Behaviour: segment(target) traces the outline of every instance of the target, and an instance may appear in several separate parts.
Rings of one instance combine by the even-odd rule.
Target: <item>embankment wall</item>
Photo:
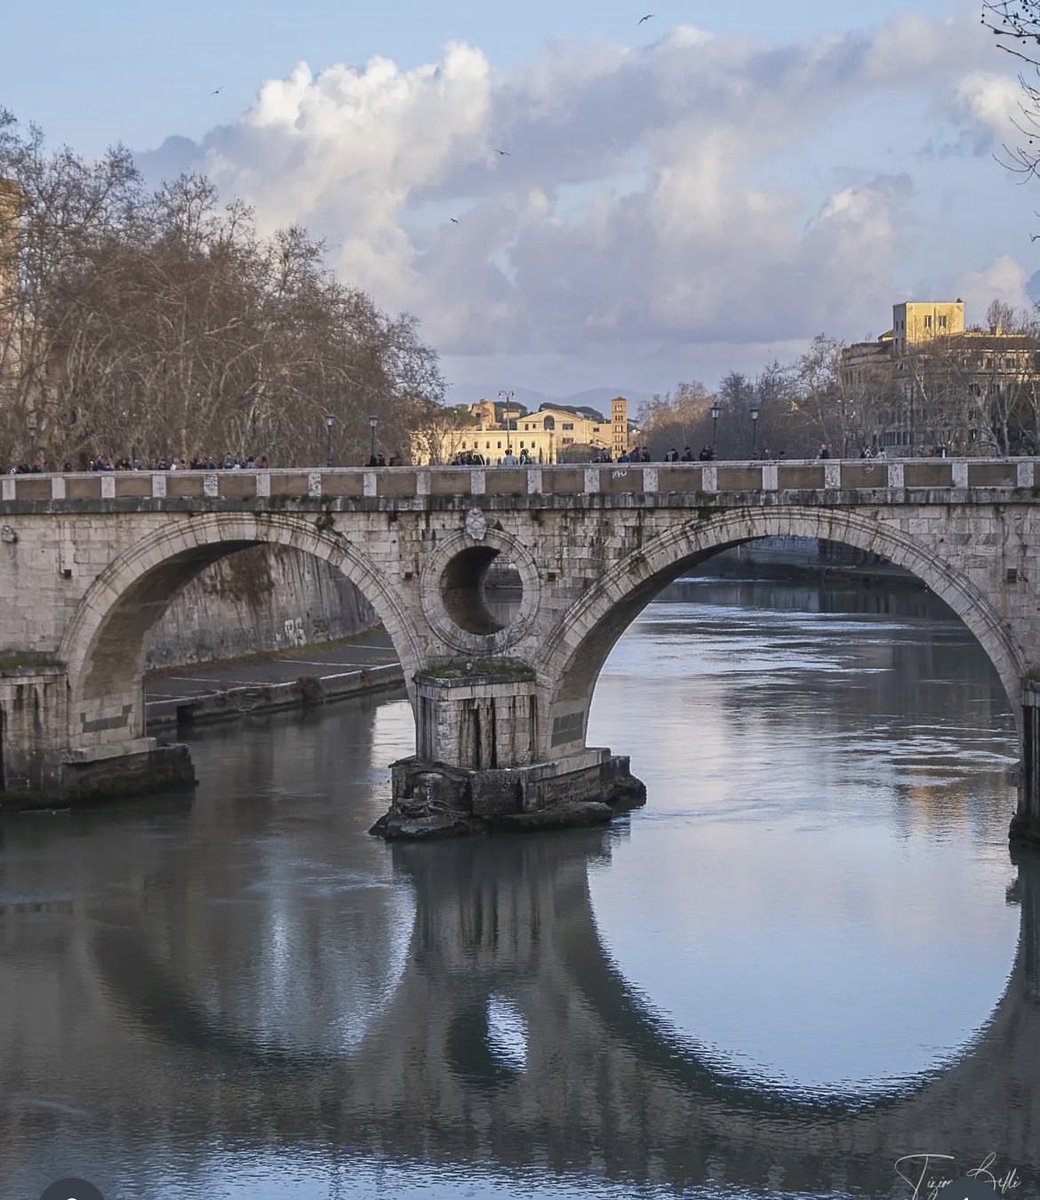
[[[177,594],[155,631],[146,661],[150,670],[249,656],[264,652],[333,641],[362,632],[377,623],[374,611],[356,587],[326,562],[281,546],[259,546],[239,551],[209,566]]]

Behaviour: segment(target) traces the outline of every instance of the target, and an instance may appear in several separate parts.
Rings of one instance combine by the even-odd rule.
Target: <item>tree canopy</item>
[[[272,465],[323,461],[329,429],[336,461],[358,463],[368,458],[371,415],[378,419],[381,448],[405,450],[417,415],[442,399],[444,389],[435,352],[421,343],[413,317],[385,315],[363,292],[337,281],[323,266],[323,245],[297,226],[260,237],[251,210],[239,202],[221,204],[212,183],[190,174],[149,192],[126,149],[117,146],[97,161],[86,161],[67,148],[48,153],[39,129],[23,130],[9,113],[0,111],[0,458],[25,459],[36,447],[50,462],[79,464],[103,453],[154,461],[202,455],[268,454]]]

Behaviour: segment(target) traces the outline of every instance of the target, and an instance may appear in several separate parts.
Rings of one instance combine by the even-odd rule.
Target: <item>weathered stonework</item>
[[[457,836],[497,829],[521,831],[600,824],[610,821],[616,814],[643,805],[647,799],[644,785],[630,774],[628,757],[611,756],[607,750],[592,750],[563,762],[548,762],[514,767],[478,769],[461,768],[416,757],[399,761],[392,766],[393,798],[390,811],[373,826],[372,833],[391,839],[427,839]]]
[[[5,764],[33,761],[40,779],[57,777],[64,755],[85,759],[137,754],[144,727],[142,676],[147,641],[176,591],[208,566],[240,548],[259,545],[286,547],[323,560],[360,590],[386,628],[399,654],[416,714],[418,763],[473,773],[522,770],[535,778],[580,779],[590,764],[585,734],[598,672],[617,638],[661,587],[724,547],[765,536],[823,538],[883,556],[915,574],[959,615],[987,653],[1021,719],[1025,679],[1040,668],[1040,506],[1034,460],[917,460],[901,462],[671,464],[486,470],[463,468],[6,477],[0,508],[0,650],[44,653],[60,664],[62,683],[38,681],[33,723],[7,687],[0,689]],[[512,563],[524,589],[518,617],[499,623],[483,598],[483,576],[495,561]],[[1040,817],[1040,772],[1026,770],[1016,829],[1031,828]],[[1022,719],[1025,759],[1037,733]]]

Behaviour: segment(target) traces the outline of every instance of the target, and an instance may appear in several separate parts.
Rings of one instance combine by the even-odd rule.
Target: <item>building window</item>
[[[574,440],[573,438],[561,437],[561,444],[572,444]]]
[[[938,318],[938,324],[941,329],[947,329],[947,315],[940,315]]]
[[[924,328],[930,330],[932,327],[932,317],[930,314],[924,316]]]
[[[573,430],[574,426],[573,422],[564,422],[562,426],[562,430]]]
[[[500,451],[502,448],[502,442],[498,440],[497,445],[497,447]]]

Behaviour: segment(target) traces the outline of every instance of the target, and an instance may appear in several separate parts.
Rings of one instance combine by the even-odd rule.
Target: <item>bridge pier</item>
[[[154,737],[130,737],[89,746],[76,746],[69,738],[68,675],[63,665],[13,667],[0,671],[0,809],[36,807],[192,785],[196,780],[187,745],[160,745]]]
[[[1040,681],[1026,678],[1023,684],[1022,756],[1020,776],[1018,809],[1011,822],[1010,839],[1014,843],[1040,847]]]
[[[524,830],[606,823],[618,812],[645,804],[645,786],[630,774],[628,757],[614,756],[609,750],[589,748],[553,760],[538,757],[538,696],[534,671],[522,664],[503,659],[490,663],[462,663],[429,669],[416,675],[417,754],[392,765],[392,800],[390,810],[370,831],[388,839],[413,839],[464,835],[492,828]]]

